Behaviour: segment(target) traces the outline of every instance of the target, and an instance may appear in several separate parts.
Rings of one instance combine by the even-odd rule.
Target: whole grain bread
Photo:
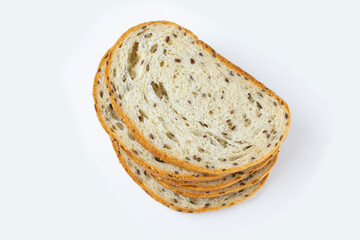
[[[141,145],[161,160],[194,172],[217,174],[237,172],[260,162],[276,152],[288,133],[290,125],[290,112],[286,103],[253,77],[218,54],[188,30],[173,23],[164,21],[145,23],[135,26],[122,35],[110,52],[106,65],[105,75],[111,102],[116,113],[123,119],[123,123],[130,129],[133,136]]]
[[[238,192],[232,193],[217,197],[209,198],[190,198],[173,192],[165,188],[148,174],[145,169],[138,165],[124,154],[122,153],[120,148],[116,143],[116,141],[112,141],[113,146],[123,167],[133,180],[148,194],[157,201],[170,208],[177,211],[190,213],[211,211],[232,206],[249,198],[257,192],[264,184],[267,178],[267,176],[258,182]]]

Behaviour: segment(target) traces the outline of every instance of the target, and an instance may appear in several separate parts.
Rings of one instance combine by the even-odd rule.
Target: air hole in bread
[[[174,134],[173,133],[168,131],[167,133],[166,131],[166,136],[170,139],[174,141],[177,141]]]
[[[154,35],[151,33],[149,33],[145,35],[145,38],[150,38]]]
[[[128,69],[130,76],[132,79],[136,78],[136,71],[134,69],[135,66],[139,60],[139,57],[137,53],[138,49],[139,42],[135,42],[132,47],[128,57]]]
[[[120,120],[113,108],[111,104],[110,104],[106,107],[105,111],[107,116],[108,114],[112,119],[116,120]]]
[[[152,46],[150,50],[151,53],[155,53],[157,51],[158,45],[159,44],[156,44]]]
[[[199,124],[204,127],[208,128],[208,125],[207,124],[200,121],[199,120]]]
[[[148,115],[141,109],[140,108],[139,112],[141,116],[146,118],[147,119],[148,119]]]
[[[137,150],[133,149],[132,148],[132,152],[136,155],[139,155],[139,152]]]
[[[114,70],[113,68],[113,77],[115,78],[117,73],[115,68]]]
[[[161,82],[158,84],[154,82],[152,82],[151,85],[154,91],[158,98],[163,99],[163,97],[167,98],[168,97],[167,92],[162,83]]]
[[[163,163],[165,162],[156,157],[153,158],[158,162]]]
[[[206,152],[205,151],[203,148],[199,147],[198,146],[198,151],[202,153],[202,152]]]
[[[163,148],[170,149],[172,148],[167,144],[165,144],[164,143]]]
[[[245,147],[244,146],[243,151],[245,151],[250,148],[254,146],[250,145]]]
[[[128,131],[128,135],[129,139],[132,139],[130,140],[135,141],[135,139],[133,135]]]
[[[213,136],[216,140],[223,148],[227,148],[228,144],[228,142],[227,141],[216,136]]]
[[[124,128],[123,124],[122,124],[119,122],[118,121],[115,125],[119,128],[117,129],[124,130]]]

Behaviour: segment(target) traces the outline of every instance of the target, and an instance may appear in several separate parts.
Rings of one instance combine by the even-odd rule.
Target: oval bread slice
[[[122,118],[124,123],[138,142],[155,156],[164,161],[192,171],[213,174],[221,174],[239,171],[262,161],[275,152],[286,137],[290,126],[290,112],[286,103],[253,77],[218,54],[191,32],[171,22],[161,21],[140,24],[130,29],[122,35],[111,50],[105,72],[110,98],[115,111]]]

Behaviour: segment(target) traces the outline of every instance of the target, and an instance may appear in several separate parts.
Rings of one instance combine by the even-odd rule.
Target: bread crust
[[[239,175],[233,178],[231,178],[227,181],[224,181],[217,184],[211,185],[207,185],[205,186],[200,184],[187,182],[187,183],[178,182],[173,180],[166,179],[162,179],[162,182],[168,185],[172,185],[178,187],[182,189],[191,190],[195,191],[202,192],[214,191],[220,189],[225,188],[234,184],[244,179],[250,174],[257,171],[263,167],[270,162],[273,158],[277,158],[278,157],[278,153],[277,151],[276,156],[270,158],[270,159],[266,160],[257,166],[249,172],[248,171],[248,170],[243,171],[244,173],[243,175]]]
[[[227,204],[223,206],[215,207],[210,207],[198,209],[194,209],[190,210],[185,208],[181,208],[176,206],[171,205],[171,203],[161,198],[145,186],[142,182],[138,180],[135,174],[131,171],[129,169],[122,157],[119,148],[116,143],[117,142],[112,140],[112,144],[114,149],[121,164],[130,177],[151,197],[155,200],[159,202],[169,208],[180,212],[189,213],[198,213],[217,210],[229,207],[246,200],[253,196],[260,188],[262,188],[266,181],[268,177],[268,175],[266,175],[263,179],[261,184],[251,193],[246,197],[237,201],[234,201]]]
[[[135,139],[146,149],[153,155],[166,162],[188,170],[195,172],[213,174],[220,174],[225,175],[243,170],[256,164],[264,160],[277,151],[285,139],[289,131],[291,122],[291,116],[289,108],[286,102],[279,97],[272,91],[266,87],[252,76],[220,55],[208,45],[202,41],[198,39],[198,37],[190,31],[172,22],[166,21],[153,21],[151,22],[146,22],[135,26],[126,31],[117,41],[113,47],[113,49],[119,48],[119,46],[128,35],[146,25],[161,24],[173,25],[191,35],[200,46],[206,51],[218,59],[225,65],[235,72],[243,75],[256,86],[263,90],[279,102],[277,103],[284,107],[288,116],[288,120],[283,137],[279,142],[278,146],[269,151],[266,155],[250,163],[244,165],[221,169],[208,169],[204,167],[192,164],[183,159],[180,159],[174,156],[168,154],[162,150],[155,147],[142,135],[136,126],[122,110],[118,104],[111,88],[111,84],[109,74],[109,64],[106,65],[105,70],[105,76],[111,102],[117,115],[122,118],[124,123],[131,131]],[[112,51],[110,51],[109,62],[112,62]]]
[[[95,76],[93,87],[93,93],[94,105],[97,116],[100,123],[104,129],[111,138],[116,140],[118,145],[120,146],[123,152],[125,152],[128,157],[141,166],[149,170],[158,176],[162,178],[172,180],[186,182],[184,181],[200,182],[204,182],[216,180],[222,178],[225,174],[213,175],[211,174],[207,175],[203,175],[197,174],[198,177],[195,177],[191,174],[185,174],[183,173],[175,174],[172,172],[167,172],[152,165],[148,163],[139,157],[132,153],[132,151],[126,147],[126,144],[117,137],[109,126],[107,125],[105,120],[101,113],[97,93],[99,84],[100,84],[99,80],[100,72],[104,70],[105,65],[108,60],[111,49],[109,49],[104,56],[99,64],[97,72]],[[196,172],[193,173],[196,174]]]
[[[224,188],[218,189],[213,191],[209,190],[206,192],[200,192],[195,190],[191,191],[188,191],[180,187],[174,187],[162,181],[158,181],[162,186],[176,193],[180,194],[184,196],[195,198],[206,198],[215,197],[239,191],[254,184],[255,184],[264,178],[270,171],[275,164],[277,159],[277,157],[271,164],[271,166],[259,177],[247,184],[234,187],[230,188],[226,190]],[[243,180],[241,180],[233,184],[236,184]],[[155,176],[153,176],[155,180],[157,180]]]

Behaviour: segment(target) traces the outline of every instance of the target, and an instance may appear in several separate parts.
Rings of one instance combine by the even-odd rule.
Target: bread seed
[[[177,37],[177,36],[174,32],[173,35],[176,39]]]
[[[289,117],[287,113],[285,113],[285,119],[289,119],[287,118]]]
[[[202,56],[204,55],[200,52],[199,55]]]
[[[234,110],[232,110],[231,109],[230,114],[233,114],[234,112]]]
[[[165,39],[166,42],[169,42],[170,38],[168,35]]]
[[[195,60],[191,58],[190,60],[191,64],[194,64],[195,62]]]
[[[214,49],[212,49],[213,55],[213,57],[216,57],[216,53]]]
[[[175,62],[179,62],[177,63],[181,62],[181,60],[177,58],[176,57]]]
[[[237,163],[233,163],[233,166],[237,166],[239,164]]]
[[[258,102],[256,102],[258,108],[261,109],[262,109],[262,107],[260,103]]]
[[[229,83],[229,81],[226,77],[225,80],[225,82]]]

